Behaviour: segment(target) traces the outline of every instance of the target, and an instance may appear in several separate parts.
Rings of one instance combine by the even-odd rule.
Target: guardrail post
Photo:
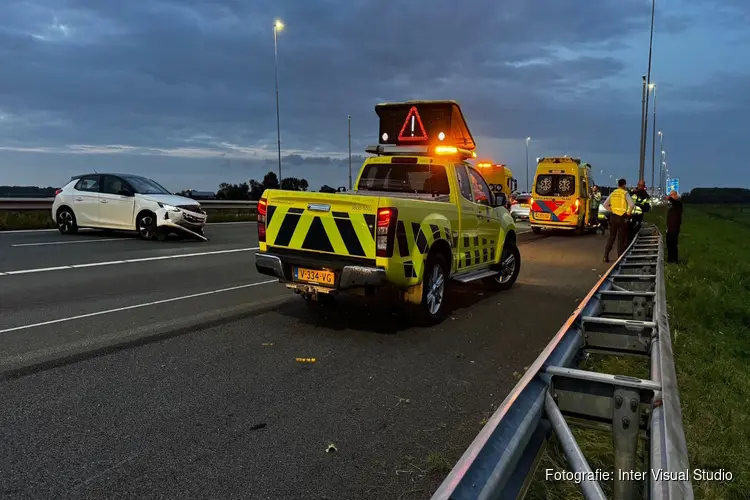
[[[613,424],[614,464],[615,469],[614,486],[614,500],[633,500],[634,481],[640,418],[639,411],[641,401],[639,392],[631,389],[619,388],[614,390]]]

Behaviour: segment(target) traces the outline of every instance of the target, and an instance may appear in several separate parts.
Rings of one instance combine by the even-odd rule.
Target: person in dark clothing
[[[629,220],[628,226],[628,242],[631,242],[639,232],[643,219],[643,214],[650,211],[650,196],[647,191],[645,182],[644,180],[640,180],[637,185],[636,189],[632,191],[631,196],[635,205],[635,208]]]
[[[667,230],[666,235],[667,257],[667,262],[672,263],[678,263],[678,239],[682,221],[683,205],[677,192],[673,190],[669,195],[669,200],[670,206],[667,213]]]

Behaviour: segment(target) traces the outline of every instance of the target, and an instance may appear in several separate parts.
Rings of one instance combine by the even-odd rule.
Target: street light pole
[[[529,143],[531,139],[531,137],[527,137],[525,141],[526,149],[526,193],[530,192],[529,179]]]
[[[349,190],[352,191],[352,166],[351,143],[351,115],[348,115],[348,133],[349,163]]]
[[[649,49],[648,64],[646,84],[647,88],[644,110],[644,126],[640,171],[638,181],[642,180],[644,177],[645,161],[646,141],[648,126],[648,117],[647,113],[648,107],[649,91],[651,88],[651,81],[650,81],[652,61],[653,34],[654,30],[655,4],[655,0],[652,0],[651,24],[650,29],[650,36]]]
[[[656,127],[656,86],[657,85],[653,84],[653,115],[652,150],[652,173],[650,186],[653,191],[655,188],[655,153]]]
[[[665,153],[663,147],[663,134],[661,130],[658,133],[660,141],[660,167],[659,188],[662,196],[664,193],[662,188],[663,186],[663,170],[661,164],[664,158]]]
[[[639,156],[639,179],[642,174],[644,169],[645,153],[645,149],[646,133],[644,129],[647,111],[646,108],[646,100],[647,88],[646,75],[642,75],[642,106],[640,139]]]
[[[275,86],[276,100],[277,135],[278,155],[278,177],[279,187],[281,187],[282,177],[282,171],[280,133],[280,123],[279,100],[278,66],[278,59],[277,42],[278,32],[284,28],[284,24],[279,20],[275,20],[273,27],[274,51]]]

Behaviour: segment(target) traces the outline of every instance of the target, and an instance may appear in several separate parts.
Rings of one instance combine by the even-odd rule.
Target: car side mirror
[[[128,197],[132,197],[134,194],[128,189],[122,189],[119,191],[119,195]]]
[[[507,198],[505,194],[501,192],[495,194],[494,201],[494,207],[507,207],[508,203],[508,202]]]

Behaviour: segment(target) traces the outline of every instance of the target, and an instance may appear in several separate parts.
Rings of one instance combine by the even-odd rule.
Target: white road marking
[[[11,247],[23,247],[44,246],[53,245],[76,244],[85,243],[100,242],[123,241],[123,238],[110,238],[106,239],[82,240],[53,241],[55,242],[28,243],[22,244],[12,244]]]
[[[6,230],[0,231],[0,235],[21,234],[26,233],[49,232],[58,231],[58,229],[32,229],[30,230]],[[219,225],[227,225],[250,224],[257,224],[257,221],[230,221],[228,222],[209,222],[206,224],[210,226]],[[96,229],[91,230],[83,230],[82,232],[96,231]]]
[[[232,253],[253,251],[259,249],[259,247],[244,248],[225,250],[172,255],[121,260],[68,265],[52,267],[0,272],[0,276],[14,275],[35,273],[62,270],[121,264],[146,262],[151,261],[175,259],[206,256]]]
[[[0,235],[5,234],[18,234],[27,233],[46,232],[59,231],[56,229],[37,229],[33,230],[6,230],[0,231]]]
[[[128,306],[63,318],[36,323],[0,330],[0,334],[66,322],[98,316],[112,313],[125,311],[188,299],[207,296],[247,288],[273,283],[278,283],[278,280],[269,280],[260,282],[252,283],[220,289],[182,296]]]

